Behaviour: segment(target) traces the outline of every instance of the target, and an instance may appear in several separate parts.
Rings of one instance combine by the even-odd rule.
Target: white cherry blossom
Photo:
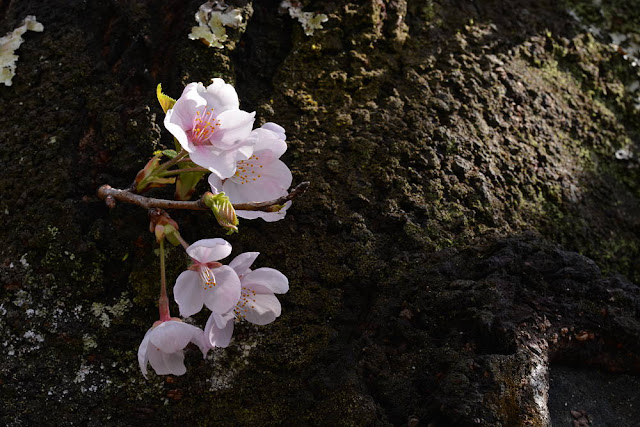
[[[211,174],[208,180],[213,194],[224,192],[232,203],[262,202],[276,199],[285,195],[292,182],[292,176],[288,167],[279,159],[287,149],[285,132],[282,127],[274,123],[267,123],[260,128],[254,130],[248,139],[252,141],[253,153],[249,158],[238,162],[235,174],[227,179]],[[272,222],[282,219],[291,203],[287,202],[284,207],[277,212],[270,212],[237,210],[235,215],[247,219],[261,218],[268,222]]]
[[[235,307],[231,310],[223,314],[215,313],[210,316],[204,330],[205,343],[211,347],[228,347],[233,331],[235,319],[248,321],[253,324],[264,325],[271,323],[281,314],[281,306],[275,294],[283,294],[289,290],[288,279],[280,271],[270,268],[259,268],[251,271],[251,266],[259,254],[258,252],[247,252],[237,256],[229,265],[236,273],[240,279],[241,287],[241,296]]]
[[[140,368],[144,376],[147,377],[147,366],[149,362],[157,375],[183,375],[186,371],[183,349],[191,342],[197,345],[205,356],[209,348],[203,340],[203,332],[200,328],[184,323],[178,319],[174,319],[166,321],[158,321],[147,331],[138,351],[138,359]]]
[[[214,174],[223,179],[233,176],[236,170],[236,163],[251,157],[255,140],[249,137],[254,123],[255,112],[250,113],[240,110],[238,97],[234,88],[217,77],[206,89],[202,83],[191,83],[186,86],[181,96],[167,113],[164,122],[165,126],[189,154],[190,159],[198,165],[208,169]]]
[[[231,245],[222,238],[198,240],[186,249],[187,253],[193,260],[193,264],[177,278],[174,288],[174,297],[179,306],[180,314],[186,317],[198,313],[206,305],[213,313],[225,313],[235,306],[241,295],[240,282],[238,276],[231,267],[222,265],[216,261],[228,256],[231,252]]]

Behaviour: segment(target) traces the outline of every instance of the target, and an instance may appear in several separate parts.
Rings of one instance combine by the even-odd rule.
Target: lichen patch
[[[24,19],[23,24],[18,27],[0,39],[0,82],[8,86],[12,86],[12,79],[15,75],[16,69],[16,64],[18,57],[15,52],[25,40],[21,37],[27,30],[38,32],[42,32],[44,28],[42,24],[36,21],[36,16],[29,15]]]

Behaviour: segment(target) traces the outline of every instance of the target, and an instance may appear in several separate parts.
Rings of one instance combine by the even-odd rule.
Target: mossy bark
[[[326,13],[330,20],[311,37],[278,8],[280,1],[233,2],[250,16],[246,28],[230,32],[231,42],[221,51],[187,39],[199,1],[25,1],[0,3],[0,34],[12,30],[29,13],[44,24],[44,33],[26,33],[12,87],[0,87],[0,139],[3,237],[0,302],[0,420],[3,424],[170,425],[548,425],[548,366],[554,361],[634,373],[639,369],[640,169],[637,158],[618,160],[613,153],[622,148],[640,153],[640,116],[625,88],[639,78],[632,66],[606,39],[591,36],[566,10],[570,5],[551,1],[465,2],[457,0],[306,2],[306,10]],[[243,110],[256,111],[259,122],[274,121],[286,127],[289,147],[283,159],[292,169],[295,183],[309,179],[313,186],[277,224],[243,220],[240,234],[229,238],[235,253],[259,251],[258,265],[277,268],[289,277],[291,289],[282,299],[283,315],[270,326],[238,326],[232,345],[201,361],[196,348],[186,351],[187,375],[143,378],[137,367],[136,348],[155,317],[160,272],[144,210],[120,204],[110,211],[94,195],[100,184],[126,187],[154,150],[172,145],[155,98],[156,84],[176,98],[186,83],[220,77],[236,85]],[[174,212],[186,240],[223,236],[213,218],[198,212]],[[175,278],[187,263],[184,253],[176,248],[169,253],[168,277]],[[202,325],[205,313],[193,318]]]

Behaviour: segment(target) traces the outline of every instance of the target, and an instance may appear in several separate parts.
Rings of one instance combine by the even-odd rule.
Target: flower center
[[[249,183],[254,182],[262,177],[261,170],[263,167],[258,156],[252,155],[248,160],[242,160],[237,162],[237,168],[235,174],[229,179],[233,182],[239,184],[245,184]]]
[[[203,145],[210,139],[216,129],[220,124],[214,115],[214,108],[204,109],[203,112],[197,111],[192,124],[192,128],[190,131],[190,140],[197,145]]]
[[[214,274],[210,268],[205,265],[200,265],[199,272],[203,288],[204,290],[211,289],[217,285]]]
[[[246,287],[242,287],[240,299],[234,309],[234,314],[237,319],[245,319],[246,315],[251,309],[255,309],[255,305],[256,301],[254,297],[256,296],[255,290],[250,289]]]

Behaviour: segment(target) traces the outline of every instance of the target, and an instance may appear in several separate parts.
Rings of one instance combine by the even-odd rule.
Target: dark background
[[[640,172],[638,157],[619,161],[613,153],[622,148],[638,152],[640,123],[633,96],[625,88],[639,79],[635,68],[610,42],[607,32],[638,33],[637,2],[608,2],[601,11],[590,2],[522,1],[308,1],[304,10],[327,13],[330,21],[308,38],[298,23],[278,11],[279,1],[229,2],[253,12],[245,28],[233,31],[224,50],[187,39],[200,1],[0,1],[0,35],[15,29],[27,15],[35,15],[45,31],[25,33],[12,87],[0,87],[0,209],[2,245],[0,251],[0,423],[10,425],[362,425],[548,425],[549,372],[552,379],[550,408],[557,426],[590,416],[593,425],[636,425],[638,408],[620,404],[620,394],[638,397],[640,242]],[[311,188],[278,223],[242,220],[240,234],[228,237],[236,253],[261,251],[256,265],[277,268],[289,277],[291,290],[281,298],[284,314],[270,326],[239,325],[231,346],[202,360],[196,348],[186,350],[187,375],[143,378],[135,354],[145,332],[157,318],[158,262],[144,209],[122,204],[110,211],[94,194],[101,184],[126,188],[154,150],[173,145],[154,94],[157,83],[176,98],[189,81],[207,82],[218,76],[235,85],[245,111],[257,111],[257,124],[272,120],[286,128],[289,148],[283,159],[293,171],[294,182],[311,181]],[[195,212],[174,212],[186,240],[223,236],[212,216]],[[169,253],[168,276],[172,283],[188,261],[177,248]],[[602,29],[600,37],[586,31],[590,24]],[[204,326],[205,312],[193,319]],[[576,10],[580,23],[567,12]]]

